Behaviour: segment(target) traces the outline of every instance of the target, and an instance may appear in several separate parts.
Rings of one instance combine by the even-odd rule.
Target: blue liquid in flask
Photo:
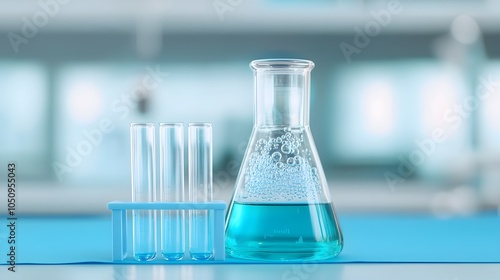
[[[337,225],[332,207],[329,203],[307,204],[288,204],[284,203],[266,204],[244,204],[235,202],[232,208],[230,220],[226,230],[226,252],[234,257],[259,260],[263,259],[272,260],[319,260],[332,258],[338,255],[342,249],[342,237]]]

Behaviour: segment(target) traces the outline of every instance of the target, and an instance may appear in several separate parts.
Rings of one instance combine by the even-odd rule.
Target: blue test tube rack
[[[121,262],[127,258],[127,211],[130,210],[210,210],[214,212],[213,227],[214,230],[213,235],[213,260],[225,260],[225,252],[224,243],[225,239],[224,226],[224,216],[227,205],[224,201],[214,201],[212,202],[199,203],[185,202],[108,202],[108,209],[112,211],[112,258],[114,262]]]

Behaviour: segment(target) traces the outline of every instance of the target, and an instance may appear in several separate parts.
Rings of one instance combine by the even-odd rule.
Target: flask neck
[[[310,78],[310,69],[282,69],[278,71],[275,69],[267,69],[254,69],[255,89],[255,124],[258,126],[285,126],[296,127],[309,125],[309,100]]]

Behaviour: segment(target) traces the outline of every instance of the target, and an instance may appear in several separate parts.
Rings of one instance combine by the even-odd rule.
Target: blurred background
[[[106,202],[113,200],[130,200],[129,122],[214,122],[214,198],[229,201],[235,179],[253,124],[253,75],[247,64],[253,59],[286,57],[310,59],[317,65],[312,73],[311,105],[311,128],[336,206],[340,211],[429,212],[442,216],[465,215],[487,210],[497,211],[500,198],[500,1],[474,0],[451,1],[317,0],[191,0],[187,1],[129,0],[0,0],[0,119],[5,129],[0,134],[1,179],[5,177],[8,162],[17,162],[19,212],[32,214],[55,213],[107,213]],[[2,198],[0,211],[6,211]]]

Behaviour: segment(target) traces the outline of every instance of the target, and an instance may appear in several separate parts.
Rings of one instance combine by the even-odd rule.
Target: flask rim
[[[301,70],[312,70],[315,65],[312,61],[303,59],[287,59],[281,58],[283,59],[262,59],[254,60],[250,63],[250,67],[254,70],[296,70],[294,69]]]

